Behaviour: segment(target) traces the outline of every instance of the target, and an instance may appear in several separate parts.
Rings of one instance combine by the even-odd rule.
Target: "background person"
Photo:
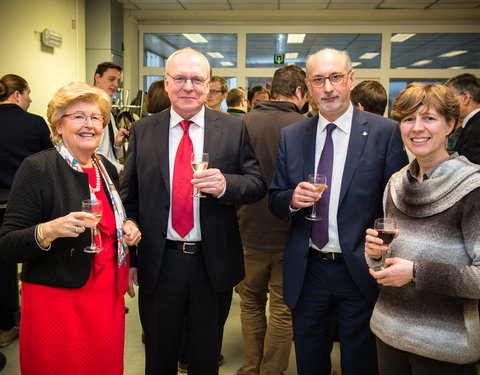
[[[169,107],[171,103],[170,102],[167,92],[165,91],[164,80],[158,80],[153,82],[152,82],[147,92],[145,103],[145,107],[148,113],[148,114],[152,114],[160,112]]]
[[[266,101],[270,100],[271,96],[270,91],[264,87],[262,86],[255,86],[248,91],[248,96],[249,106],[250,110],[254,108],[257,101]]]
[[[458,124],[459,105],[451,91],[446,86],[414,83],[409,85],[397,95],[391,116],[399,122],[403,141],[416,158],[411,164],[392,176],[387,186],[384,205],[385,215],[395,221],[400,234],[389,246],[389,256],[386,260],[387,269],[376,272],[370,269],[370,273],[382,287],[371,320],[371,327],[377,338],[377,343],[380,374],[471,375],[477,374],[475,362],[480,358],[480,323],[478,317],[478,301],[480,297],[480,235],[478,229],[480,217],[480,166],[474,164],[456,153],[449,155],[446,149],[446,139]],[[369,266],[375,266],[385,246],[375,230],[367,229],[365,249]]]
[[[10,262],[22,263],[22,309],[20,329],[20,363],[22,374],[123,374],[123,359],[125,310],[124,295],[128,287],[128,245],[136,244],[141,236],[134,222],[126,220],[121,201],[115,186],[118,181],[116,170],[109,162],[95,154],[104,126],[108,123],[110,112],[110,99],[103,91],[82,83],[74,82],[58,90],[48,105],[47,115],[55,148],[26,158],[17,173],[12,187],[3,225],[0,231],[0,256]],[[93,214],[81,212],[82,200],[99,198],[103,203],[103,214],[98,227],[101,233],[103,251],[96,255],[82,251],[90,242]]]
[[[113,115],[111,113],[110,119],[100,141],[97,152],[105,156],[117,168],[117,172],[120,173],[123,168],[121,161],[124,157],[123,142],[126,136],[128,136],[128,130],[124,128],[118,129]],[[102,62],[97,67],[94,76],[94,86],[104,90],[111,98],[117,91],[121,80],[121,76],[123,69],[121,66],[112,62]]]
[[[52,147],[48,126],[42,117],[27,112],[31,102],[29,85],[25,79],[15,74],[8,74],[0,78],[0,127],[2,134],[0,141],[0,227],[3,220],[9,192],[16,172],[24,159],[28,156]],[[5,347],[18,337],[18,329],[15,325],[15,315],[19,309],[18,298],[17,265],[0,259],[0,347]]]
[[[382,116],[384,115],[388,99],[386,90],[380,82],[372,80],[365,80],[356,85],[351,91],[350,96],[352,102],[358,109],[367,111]]]
[[[379,289],[369,275],[363,252],[365,231],[382,212],[381,202],[385,185],[391,175],[407,163],[397,124],[393,121],[355,108],[350,101],[350,92],[356,82],[348,52],[325,48],[310,56],[307,61],[307,84],[310,94],[319,105],[319,116],[309,118],[281,130],[275,174],[269,191],[270,195],[269,207],[277,217],[290,219],[291,227],[286,243],[284,257],[284,299],[292,313],[298,375],[331,375],[330,353],[332,346],[332,319],[334,308],[338,310],[342,374],[373,375],[377,373],[375,339],[369,327],[369,321]],[[306,182],[310,173],[326,174],[328,188],[322,194],[313,192],[313,185]],[[322,220],[313,224],[304,217],[309,214],[315,201]]]
[[[212,76],[210,82],[210,89],[207,95],[206,101],[208,108],[219,111],[224,112],[221,107],[223,100],[225,100],[227,96],[228,89],[227,82],[224,77],[216,76]]]
[[[244,90],[239,88],[234,88],[229,90],[227,94],[226,102],[228,107],[227,113],[237,117],[240,117],[246,114],[248,110],[248,101],[246,97],[246,94]]]
[[[244,253],[245,269],[245,278],[237,285],[241,301],[241,318],[244,350],[243,363],[239,374],[253,375],[266,374],[280,374],[287,369],[292,343],[292,327],[290,309],[283,303],[283,251],[290,224],[272,215],[268,209],[268,199],[266,197],[259,202],[247,205],[241,205],[237,209]],[[255,108],[244,117],[254,150],[267,183],[271,182],[275,168],[276,155],[280,130],[286,126],[304,119],[300,110],[306,102],[307,87],[305,83],[305,72],[297,66],[291,65],[276,70],[272,82],[272,100],[258,102]],[[269,314],[267,323],[266,309],[267,299],[269,303]]]
[[[172,105],[170,109],[139,120],[132,127],[122,189],[127,214],[139,223],[143,236],[134,265],[139,267],[132,270],[131,279],[139,284],[139,307],[142,324],[145,331],[146,374],[177,374],[177,360],[184,323],[186,318],[188,333],[188,373],[193,374],[217,374],[221,340],[231,301],[232,289],[244,276],[242,247],[235,209],[235,204],[248,204],[259,200],[266,194],[266,186],[249,140],[245,124],[241,119],[208,108],[204,105],[209,88],[210,65],[204,55],[190,48],[175,51],[166,62],[165,86]],[[209,169],[193,174],[190,161],[192,151],[209,154]],[[194,186],[208,197],[192,199]]]

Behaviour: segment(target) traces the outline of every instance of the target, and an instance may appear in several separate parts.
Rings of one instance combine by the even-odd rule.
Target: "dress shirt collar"
[[[184,120],[188,120],[203,128],[204,128],[205,124],[205,106],[202,106],[201,110],[196,114],[190,118]],[[170,128],[172,128],[178,125],[184,118],[182,117],[171,107],[170,110]]]
[[[462,128],[466,128],[465,127],[467,123],[473,116],[479,112],[480,112],[480,108],[477,108],[468,114],[464,119],[462,123]]]
[[[353,107],[351,103],[350,103],[349,107],[346,112],[334,121],[333,122],[329,121],[325,118],[319,113],[318,130],[319,132],[323,132],[329,123],[335,123],[336,127],[348,135],[350,132],[352,123],[353,113]]]

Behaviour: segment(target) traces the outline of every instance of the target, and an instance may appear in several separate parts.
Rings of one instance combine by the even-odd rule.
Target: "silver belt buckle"
[[[191,255],[197,253],[194,251],[190,251],[186,250],[186,246],[191,245],[195,245],[195,243],[187,242],[183,242],[182,247],[182,251],[183,253]]]

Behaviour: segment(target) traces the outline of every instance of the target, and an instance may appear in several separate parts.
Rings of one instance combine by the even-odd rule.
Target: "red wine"
[[[393,240],[395,236],[396,232],[397,231],[391,230],[386,230],[376,229],[376,230],[378,233],[378,237],[382,239],[385,245],[386,244],[390,244]]]

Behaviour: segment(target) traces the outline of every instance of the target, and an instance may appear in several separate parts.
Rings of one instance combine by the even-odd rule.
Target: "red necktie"
[[[189,136],[189,127],[192,122],[187,120],[182,120],[180,123],[183,129],[183,135],[176,152],[173,176],[172,191],[172,228],[183,238],[190,232],[194,225],[193,212],[193,186],[191,182],[193,175],[193,171],[191,165],[191,155],[193,152],[193,144]]]

